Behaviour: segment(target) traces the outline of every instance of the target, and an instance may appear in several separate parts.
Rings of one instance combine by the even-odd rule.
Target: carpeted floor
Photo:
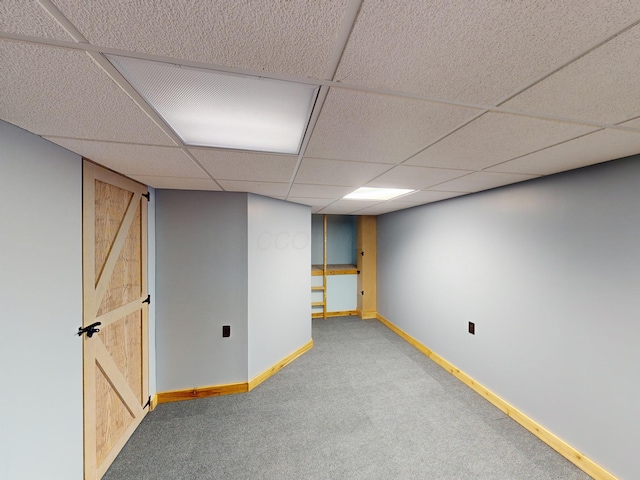
[[[313,320],[314,348],[249,393],[160,405],[148,415],[105,475],[104,480],[268,479],[273,480],[347,479],[530,480],[581,480],[589,477],[377,321],[363,321],[355,317]]]

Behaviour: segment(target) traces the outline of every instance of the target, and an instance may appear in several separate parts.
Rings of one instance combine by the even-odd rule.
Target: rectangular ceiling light
[[[291,154],[298,154],[307,127],[318,90],[318,86],[264,78],[237,75],[127,57],[108,55],[110,61],[140,94],[173,129],[187,145],[247,150]]]
[[[411,189],[383,188],[361,187],[344,197],[344,199],[363,200],[379,200],[381,201],[388,200],[416,191]]]

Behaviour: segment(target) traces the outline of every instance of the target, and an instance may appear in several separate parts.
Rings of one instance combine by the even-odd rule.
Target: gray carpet
[[[149,479],[275,479],[432,479],[579,480],[591,478],[506,416],[377,321],[363,321],[355,317],[313,320],[314,348],[249,393],[160,405],[146,417],[106,474],[104,480]]]

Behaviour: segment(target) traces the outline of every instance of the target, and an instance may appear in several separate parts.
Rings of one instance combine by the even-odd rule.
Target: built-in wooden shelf
[[[356,274],[358,273],[356,265],[346,264],[327,264],[327,268],[326,275],[343,275]],[[312,265],[311,272],[312,276],[323,276],[323,266],[318,264],[319,265]]]

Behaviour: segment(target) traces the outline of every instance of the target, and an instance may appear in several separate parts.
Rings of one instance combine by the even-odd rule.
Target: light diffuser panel
[[[225,148],[291,154],[298,154],[317,93],[318,86],[256,77],[236,75],[120,56],[108,56],[109,59],[138,92],[163,118],[187,145]]]
[[[360,187],[353,192],[343,197],[344,199],[353,200],[379,200],[381,201],[388,200],[416,191],[411,189],[387,188]]]

